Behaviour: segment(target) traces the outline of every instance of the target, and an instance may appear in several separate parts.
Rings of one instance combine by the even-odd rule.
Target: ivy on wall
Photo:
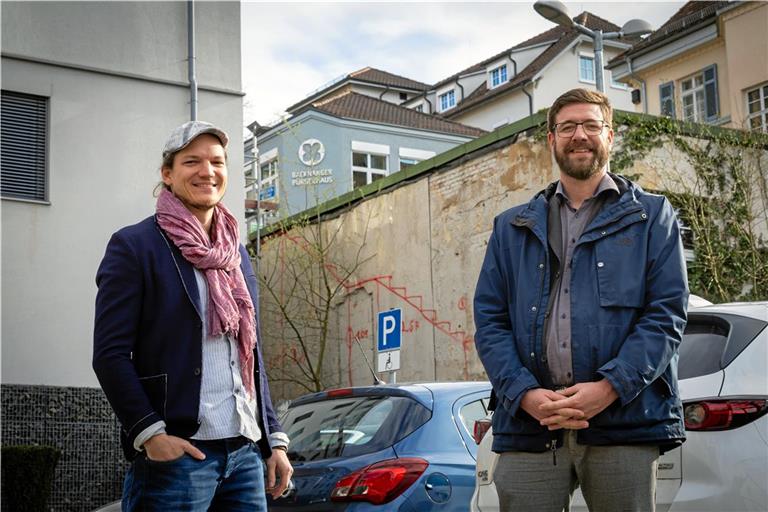
[[[677,156],[658,159],[664,167],[656,171],[662,178],[664,193],[678,210],[679,216],[692,235],[694,258],[688,265],[690,292],[714,302],[768,300],[768,160],[768,138],[765,134],[688,124],[666,118],[635,115],[617,114],[618,131],[617,144],[611,158],[612,171],[637,179],[638,175],[632,175],[636,162],[647,158],[651,152],[663,148],[673,149]]]

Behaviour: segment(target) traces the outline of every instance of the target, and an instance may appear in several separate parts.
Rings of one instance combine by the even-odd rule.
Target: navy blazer
[[[123,228],[112,236],[96,275],[97,288],[94,336],[93,368],[104,391],[121,424],[121,440],[125,456],[132,461],[138,453],[133,447],[136,436],[149,426],[160,420],[165,421],[167,434],[187,438],[197,433],[202,367],[202,321],[198,290],[193,267],[165,234],[152,216],[137,224]],[[272,404],[260,349],[258,341],[255,350],[254,379],[259,409],[259,427],[263,435],[258,444],[264,459],[271,456],[268,438],[270,433],[282,430]],[[241,266],[254,306],[258,312],[258,285],[246,249],[240,245]],[[255,327],[259,333],[258,314]]]

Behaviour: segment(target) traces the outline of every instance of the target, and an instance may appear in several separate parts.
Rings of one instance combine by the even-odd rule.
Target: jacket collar
[[[639,186],[620,175],[609,173],[619,189],[619,198],[615,202],[605,205],[586,229],[585,233],[593,229],[616,221],[628,213],[643,210],[642,204],[636,197],[642,190]],[[529,228],[543,244],[547,245],[547,222],[549,207],[549,201],[554,195],[557,189],[557,180],[534,196],[523,210],[518,213],[511,221],[513,225]]]

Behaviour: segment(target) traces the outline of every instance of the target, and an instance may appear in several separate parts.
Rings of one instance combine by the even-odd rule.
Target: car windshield
[[[355,396],[342,398],[330,399],[298,405],[289,409],[282,421],[283,427],[291,440],[288,456],[293,461],[311,461],[342,457],[350,457],[378,451],[391,446],[411,433],[426,422],[430,416],[430,410],[410,398],[397,396]]]

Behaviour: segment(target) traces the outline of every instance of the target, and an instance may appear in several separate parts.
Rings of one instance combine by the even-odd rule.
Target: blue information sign
[[[391,309],[393,310],[378,312],[378,352],[381,352],[400,349],[401,345],[401,309]]]

